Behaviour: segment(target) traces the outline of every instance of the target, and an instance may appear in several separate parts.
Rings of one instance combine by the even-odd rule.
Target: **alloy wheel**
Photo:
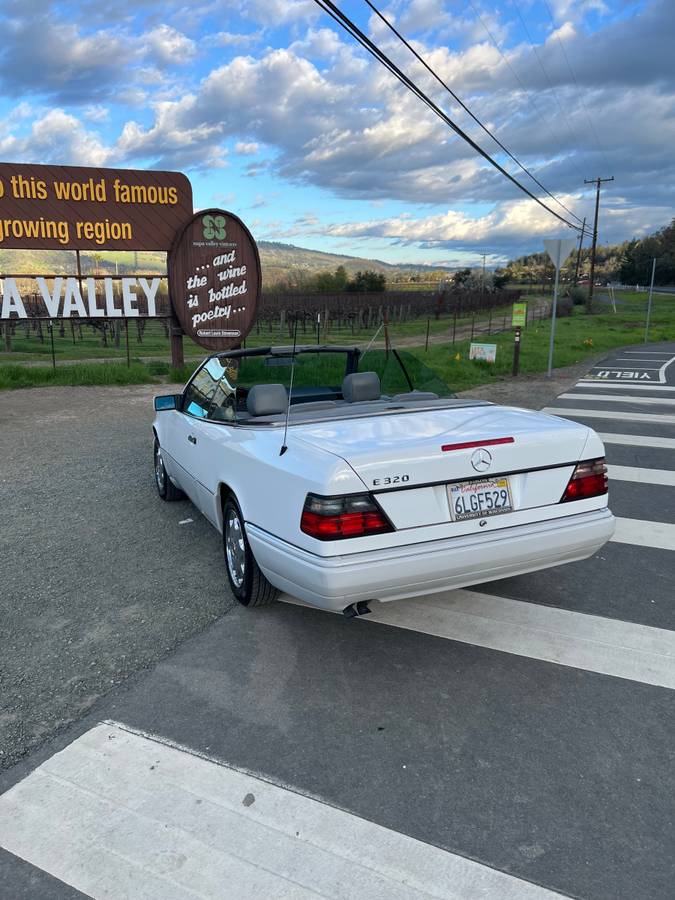
[[[246,556],[245,549],[245,540],[239,516],[235,510],[229,509],[225,525],[225,542],[226,556],[229,574],[235,586],[240,589],[244,583],[245,575]]]
[[[155,451],[155,476],[157,487],[160,493],[164,491],[165,485],[165,480],[166,476],[161,453],[160,445],[157,445]]]

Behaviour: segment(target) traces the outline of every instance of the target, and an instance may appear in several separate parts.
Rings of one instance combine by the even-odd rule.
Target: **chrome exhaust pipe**
[[[343,615],[348,618],[358,617],[372,613],[368,605],[368,601],[359,601],[348,606],[343,610]]]

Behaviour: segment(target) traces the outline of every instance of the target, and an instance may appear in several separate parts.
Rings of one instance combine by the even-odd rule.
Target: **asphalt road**
[[[608,464],[614,469],[609,503],[621,522],[616,539],[587,561],[455,592],[435,605],[425,600],[386,604],[369,619],[351,620],[283,602],[254,612],[231,605],[225,590],[219,538],[188,503],[161,504],[154,495],[149,457],[150,389],[69,390],[67,411],[60,391],[22,391],[0,397],[3,509],[12,511],[2,535],[3,609],[10,649],[2,654],[5,681],[2,746],[8,760],[26,756],[0,776],[0,790],[16,789],[0,799],[0,871],[0,897],[56,897],[123,895],[102,864],[106,852],[132,860],[136,890],[145,878],[162,878],[162,888],[146,896],[190,896],[180,874],[207,841],[210,861],[188,877],[200,896],[244,896],[239,882],[211,881],[236,832],[219,833],[224,813],[207,815],[209,774],[230,765],[252,784],[237,800],[237,824],[250,838],[246,851],[266,871],[274,869],[269,836],[286,826],[282,820],[268,822],[261,852],[255,851],[254,817],[273,809],[258,800],[270,783],[283,792],[280,810],[309,797],[339,817],[341,846],[322,857],[321,873],[336,871],[356,828],[390,829],[367,833],[368,863],[377,869],[396,835],[416,842],[399,855],[408,860],[421,846],[440,854],[426,870],[440,872],[447,861],[469,866],[483,893],[456,890],[448,876],[417,894],[410,880],[398,896],[525,897],[533,885],[578,898],[670,898],[675,880],[674,761],[675,495],[675,344],[623,350],[559,385],[560,396],[536,395],[555,412],[584,422],[605,435]],[[65,851],[77,838],[78,809],[87,828],[110,813],[137,844],[120,849],[118,830],[86,840],[74,866]],[[163,794],[145,786],[152,771],[168,764],[173,776]],[[114,808],[87,819],[99,793]],[[189,750],[179,785],[176,744]],[[115,798],[130,784],[141,794],[125,804]],[[9,807],[17,819],[16,835],[1,826]],[[129,808],[147,810],[141,826],[128,820]],[[323,896],[377,896],[347,888]],[[180,843],[169,844],[158,828],[176,830]],[[302,835],[302,857],[311,856],[312,838]],[[495,883],[500,872],[514,877],[507,886]],[[114,751],[129,737],[131,752]]]

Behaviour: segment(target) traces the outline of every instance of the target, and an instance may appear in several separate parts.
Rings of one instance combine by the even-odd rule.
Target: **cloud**
[[[107,91],[109,84],[119,78],[121,60],[126,58],[128,50],[120,36],[111,30],[99,31],[83,37],[75,25],[56,23],[45,16],[36,18],[12,19],[4,23],[2,47],[0,51],[0,90],[9,96],[21,96],[28,92],[61,98],[65,102],[90,102]],[[39,34],[39,47],[35,46]]]
[[[242,15],[255,20],[267,27],[282,25],[298,21],[312,21],[319,16],[319,8],[313,0],[240,0],[239,9]]]
[[[607,4],[602,0],[549,0],[549,6],[556,21],[582,21],[592,11],[604,14],[609,12]]]
[[[600,30],[587,33],[565,24],[558,32],[565,49],[565,54],[556,39],[547,40],[545,56],[540,53],[546,74],[541,70],[539,62],[529,46],[517,48],[510,56],[511,61],[530,89],[548,88],[550,79],[554,86],[568,85],[604,89],[617,86],[660,85],[675,87],[675,66],[664,64],[672,52],[672,35],[675,30],[675,5],[669,0],[655,0],[629,18],[621,19]]]
[[[403,245],[457,250],[489,246],[492,252],[511,254],[518,249],[541,245],[543,238],[558,235],[573,236],[574,232],[556,225],[547,213],[531,201],[524,199],[500,204],[484,215],[476,216],[450,209],[443,213],[418,218],[404,215],[383,219],[331,225],[317,230],[336,238],[385,238]],[[629,206],[621,196],[608,197],[604,201],[599,231],[602,242],[623,240],[628,236],[645,234],[657,224],[667,223],[672,215],[666,206]],[[562,200],[568,205],[574,203],[574,197],[563,196]]]
[[[237,142],[235,145],[235,152],[241,155],[255,155],[258,153],[260,145],[255,142]]]
[[[77,118],[57,108],[50,111],[33,123],[29,133],[22,137],[10,135],[0,140],[0,153],[4,158],[19,160],[25,162],[101,166],[108,164],[112,154],[111,150],[102,143],[96,134],[87,130]]]
[[[30,97],[33,129],[17,113],[9,120],[3,154],[66,162],[73,158],[208,172],[226,166],[229,146],[240,156],[254,156],[243,177],[271,176],[293,185],[315,187],[347,200],[408,203],[414,215],[357,223],[339,239],[367,237],[445,247],[490,232],[504,245],[540,235],[540,214],[553,230],[559,225],[514,188],[325,17],[310,0],[206,0],[198,6],[145,6],[122,0],[122,14],[111,27],[93,14],[76,22],[61,21],[43,5],[29,18],[24,5],[14,2],[0,51],[0,83],[8,97]],[[662,212],[675,198],[675,70],[670,63],[670,36],[675,30],[675,5],[669,0],[650,0],[640,13],[602,21],[604,4],[595,0],[551,0],[555,23],[538,49],[546,74],[529,44],[510,41],[506,7],[493,12],[474,3],[486,25],[502,44],[507,63],[471,10],[439,0],[395,0],[388,11],[434,69],[542,182],[581,216],[591,209],[591,194],[583,192],[583,178],[613,174],[618,180],[607,192],[607,225],[615,230],[643,228],[651,215],[659,226],[667,218]],[[481,145],[494,154],[501,152],[376,18],[369,25],[377,40]],[[534,183],[501,153],[505,166],[534,190]],[[458,210],[477,203],[491,211],[475,218]],[[36,28],[50,53],[34,54]],[[242,33],[216,30],[223,22]]]
[[[116,88],[121,85],[127,93],[137,83],[147,86],[162,84],[165,80],[164,70],[190,62],[195,56],[196,46],[193,40],[164,22],[146,31],[133,32],[130,25],[108,27],[86,32],[79,23],[59,21],[51,11],[27,9],[25,4],[16,8],[16,14],[2,21],[3,39],[0,48],[0,90],[7,96],[41,95],[61,105],[86,104],[90,106],[101,100],[112,96],[117,101]]]
[[[159,64],[168,65],[183,65],[187,63],[194,57],[196,50],[195,42],[167,24],[161,24],[147,34],[145,40],[149,55],[155,59]]]
[[[202,39],[201,43],[207,46],[212,47],[246,46],[255,42],[258,38],[258,34],[234,33],[225,31],[221,31],[214,34],[208,34]]]
[[[250,144],[274,149],[265,166],[288,183],[318,186],[346,199],[395,200],[412,204],[510,204],[521,197],[516,188],[483,161],[381,68],[358,58],[352,46],[329,29],[311,27],[286,49],[269,49],[258,56],[238,56],[210,72],[192,93],[156,104],[153,124],[128,122],[116,148],[125,160],[146,160],[161,167],[201,167],[222,164],[222,146],[235,135],[243,136],[234,146],[240,155]],[[662,83],[667,53],[660,54],[657,82],[640,71],[631,86],[598,85],[586,92],[584,106],[570,76],[553,91],[541,84],[541,69],[529,66],[532,50],[518,46],[509,52],[531,92],[521,90],[495,47],[484,42],[453,51],[447,47],[428,48],[418,42],[419,48],[441,76],[450,82],[518,157],[553,192],[571,197],[574,211],[582,217],[590,208],[589,196],[580,197],[584,179],[599,173],[615,175],[625,201],[653,209],[664,194],[664,185],[675,182],[675,162],[670,151],[675,139],[675,94]],[[601,48],[624,29],[640,45],[653,34],[656,5],[628,25],[623,22],[593,36],[593,43]],[[498,149],[428,77],[429,89],[480,144],[495,154]],[[311,50],[319,58],[358,59],[361,64],[340,80],[331,64],[326,69],[306,56]],[[587,40],[568,25],[559,30],[570,59],[577,40]],[[614,54],[609,52],[588,53],[589,63],[604,67]],[[535,192],[542,193],[508,158],[505,166]],[[563,61],[556,37],[546,59],[552,73],[557,73],[555,48]],[[598,149],[585,106],[592,108],[594,126],[602,148]],[[246,172],[253,177],[261,171],[259,162]]]
[[[110,110],[106,106],[99,104],[92,104],[85,107],[82,112],[84,118],[91,122],[102,122],[108,120],[110,116]]]

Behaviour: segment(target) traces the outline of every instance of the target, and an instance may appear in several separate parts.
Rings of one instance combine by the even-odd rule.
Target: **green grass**
[[[572,317],[557,319],[553,365],[558,368],[578,363],[596,354],[629,344],[640,344],[644,338],[644,304],[635,298],[634,309],[623,307],[615,314],[610,311],[587,317],[582,307],[575,308]],[[513,331],[489,336],[481,336],[481,341],[497,344],[497,360],[495,364],[469,360],[469,341],[459,342],[455,345],[430,345],[428,352],[417,348],[408,350],[412,356],[423,362],[454,390],[461,390],[509,376],[512,370],[513,352]],[[520,373],[535,373],[545,371],[547,367],[550,332],[550,320],[542,320],[523,330],[521,344]],[[675,297],[662,303],[654,302],[650,332],[650,341],[675,340]]]
[[[149,366],[139,362],[132,362],[130,367],[123,363],[105,363],[100,363],[57,366],[55,370],[50,367],[29,367],[13,364],[0,364],[0,390],[48,386],[105,385],[157,384],[159,380],[154,374]]]
[[[14,363],[15,354],[0,354],[0,389],[49,385],[160,384],[164,382],[185,383],[197,364],[188,362],[181,370],[172,369],[168,361],[168,344],[162,349],[163,329],[152,332],[147,326],[143,344],[131,343],[133,356],[145,355],[150,347],[156,348],[158,359],[144,363],[136,359],[127,368],[124,343],[116,353],[122,360],[69,365],[58,355],[56,371],[51,366],[29,367]],[[513,331],[490,335],[480,334],[479,340],[498,344],[497,361],[495,365],[469,360],[469,341],[430,344],[428,351],[424,350],[426,320],[391,325],[390,332],[394,348],[399,338],[418,337],[418,345],[401,350],[418,388],[438,391],[441,381],[457,391],[510,376],[513,351]],[[554,367],[564,367],[624,345],[642,343],[644,336],[646,293],[624,292],[616,296],[621,302],[614,314],[609,306],[596,305],[597,313],[588,317],[583,306],[575,307],[571,318],[558,318],[554,359]],[[538,320],[523,331],[520,362],[520,373],[544,372],[547,366],[550,320]],[[675,295],[654,295],[649,341],[675,340]],[[381,373],[385,392],[406,390],[380,351],[371,350],[363,365]],[[288,337],[269,333],[250,336],[247,346],[288,343]],[[333,343],[352,343],[373,337],[371,331],[352,335],[347,332],[329,336]],[[298,366],[296,385],[313,384],[321,375]],[[447,335],[452,321],[431,319],[431,334]],[[263,374],[261,367],[260,380],[284,380],[290,370],[278,369],[279,375],[271,379],[272,369]],[[185,340],[185,354],[204,357],[207,352]],[[27,359],[50,358],[43,348],[40,354],[27,354]],[[326,372],[328,383],[338,383],[338,375]],[[298,335],[300,342],[311,342],[313,334]],[[98,353],[83,349],[80,359]],[[494,315],[493,323],[503,325]],[[101,351],[99,335],[96,351]]]
[[[108,333],[105,345],[100,332],[85,324],[82,328],[82,337],[79,336],[79,329],[75,328],[75,341],[68,321],[64,321],[64,333],[61,337],[59,323],[54,325],[54,347],[56,360],[99,359],[126,359],[126,338],[123,326],[119,336],[119,346],[115,345],[115,339]],[[47,325],[42,326],[42,342],[39,337],[39,333],[31,329],[27,335],[27,325],[19,321],[12,337],[12,352],[5,351],[4,340],[0,341],[0,362],[41,361],[51,361],[51,344]],[[145,356],[170,357],[170,344],[161,321],[148,320],[141,341],[135,323],[131,323],[129,330],[129,345],[131,357]],[[205,351],[186,337],[184,343],[184,355],[202,355]]]

